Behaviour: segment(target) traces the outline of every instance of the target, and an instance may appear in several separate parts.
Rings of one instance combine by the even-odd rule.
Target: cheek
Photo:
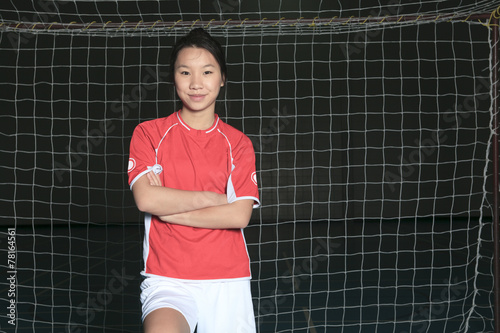
[[[186,84],[183,84],[185,83],[181,81],[183,80],[176,80],[174,83],[174,87],[177,93],[179,94],[186,90]]]
[[[174,90],[177,95],[180,95],[181,93],[181,92],[177,84],[174,83]]]
[[[218,92],[221,88],[223,85],[223,81],[216,80],[215,79],[211,85],[212,89],[212,90]]]

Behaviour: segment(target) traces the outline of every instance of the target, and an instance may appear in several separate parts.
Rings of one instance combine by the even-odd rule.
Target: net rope
[[[489,1],[475,1],[473,12],[466,4],[459,10],[433,16],[433,10],[404,14],[405,8],[375,6],[362,12],[346,10],[341,18],[317,18],[305,11],[295,19],[244,18],[249,12],[230,19],[191,19],[188,11],[180,19],[146,20],[127,21],[87,20],[84,14],[73,16],[83,23],[56,23],[56,18],[70,18],[69,12],[3,11],[0,35],[0,66],[7,79],[0,84],[0,100],[4,110],[0,116],[1,171],[5,178],[1,186],[2,222],[13,228],[0,230],[1,254],[10,255],[10,230],[15,230],[15,270],[14,297],[9,296],[12,284],[0,280],[0,303],[4,309],[14,299],[16,324],[1,324],[0,331],[13,328],[36,332],[134,332],[140,329],[139,279],[142,233],[141,221],[127,185],[125,172],[130,136],[137,123],[172,113],[178,106],[170,84],[166,58],[175,39],[193,27],[203,26],[224,42],[229,68],[229,81],[217,107],[222,118],[251,137],[256,152],[262,207],[254,212],[250,226],[245,231],[253,272],[252,289],[259,332],[433,332],[493,332],[493,293],[491,211],[492,72],[496,65],[491,58],[493,21],[500,13]],[[22,22],[8,16],[39,18]],[[0,267],[10,272],[7,260]],[[9,321],[8,311],[0,317]]]

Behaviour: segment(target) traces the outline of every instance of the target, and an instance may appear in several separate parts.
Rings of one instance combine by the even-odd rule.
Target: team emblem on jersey
[[[257,185],[257,177],[256,172],[254,172],[251,174],[251,178],[254,184]]]
[[[136,163],[135,159],[131,158],[130,157],[128,164],[128,172],[130,172],[135,169],[136,165]]]

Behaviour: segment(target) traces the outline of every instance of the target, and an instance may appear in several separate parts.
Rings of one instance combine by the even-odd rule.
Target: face
[[[186,47],[179,51],[175,65],[174,80],[177,93],[183,104],[182,112],[199,112],[215,113],[215,103],[221,87],[224,85],[219,64],[210,52],[202,48]]]

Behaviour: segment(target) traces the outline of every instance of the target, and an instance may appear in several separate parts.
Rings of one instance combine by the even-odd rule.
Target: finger
[[[150,183],[150,185],[154,186],[158,186],[155,184],[154,173],[152,172],[148,172],[147,175],[148,179]]]
[[[154,173],[155,172],[150,172],[151,176],[151,178],[153,181],[153,185],[158,186],[162,186],[160,177],[158,177],[160,176]]]

